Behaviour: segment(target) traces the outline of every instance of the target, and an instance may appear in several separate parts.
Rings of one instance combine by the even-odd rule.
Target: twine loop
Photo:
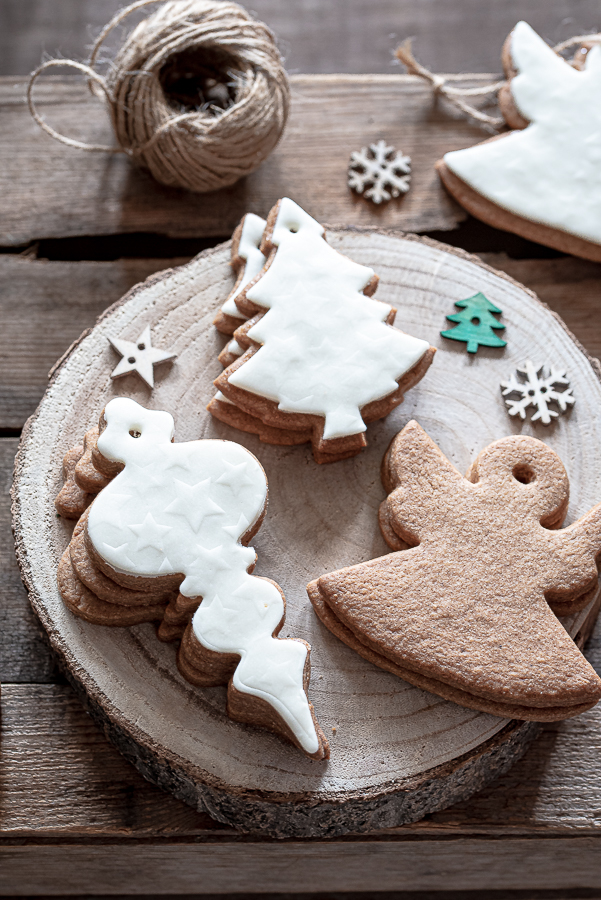
[[[96,71],[100,48],[110,32],[130,14],[158,0],[138,0],[118,13],[102,30],[92,50],[88,64],[60,59],[46,61],[31,74],[26,96],[32,117],[47,134],[70,147],[92,152],[125,153],[164,184],[205,192],[228,186],[257,168],[275,147],[285,126],[289,107],[289,84],[271,31],[262,23],[254,21],[240,6],[229,0],[170,0],[136,26],[127,37],[104,76]],[[106,100],[118,146],[114,147],[86,143],[61,135],[40,116],[33,102],[33,86],[43,70],[67,65],[85,74],[92,94]]]
[[[406,67],[409,73],[425,80],[431,85],[435,94],[444,97],[450,104],[478,122],[489,132],[498,132],[507,124],[503,116],[494,116],[487,114],[464,99],[468,97],[490,97],[495,94],[507,83],[506,79],[473,88],[458,88],[451,85],[448,77],[432,73],[415,59],[412,49],[412,39],[407,39],[395,50],[395,55]],[[551,48],[559,55],[575,46],[581,47],[580,57],[584,56],[588,47],[601,42],[601,33],[574,36]],[[577,53],[572,62],[576,67],[580,67],[582,60]]]

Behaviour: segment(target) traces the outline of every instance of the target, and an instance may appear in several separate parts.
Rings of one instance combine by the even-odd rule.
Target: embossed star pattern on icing
[[[183,517],[196,534],[198,532],[204,519],[210,515],[223,514],[224,510],[210,498],[211,478],[206,478],[193,486],[177,479],[173,479],[173,488],[177,496],[175,500],[165,508],[165,512]]]
[[[248,463],[244,462],[237,464],[233,464],[224,459],[223,463],[227,471],[225,472],[214,481],[218,484],[232,486],[236,485],[236,489],[249,485],[253,485],[256,483],[249,473],[249,468]]]
[[[156,522],[151,512],[148,512],[143,522],[138,524],[130,525],[129,528],[138,539],[136,546],[136,552],[150,547],[165,556],[163,547],[165,535],[172,531],[172,526],[163,526]]]
[[[176,358],[175,353],[152,347],[150,329],[148,325],[135,342],[118,338],[108,337],[109,342],[122,358],[111,374],[112,380],[133,372],[137,373],[152,390],[154,386],[154,365]]]

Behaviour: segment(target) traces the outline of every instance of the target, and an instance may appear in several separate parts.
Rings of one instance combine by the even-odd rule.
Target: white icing
[[[239,283],[222,306],[222,313],[244,320],[246,318],[236,305],[235,299],[252,279],[257,276],[265,264],[266,258],[259,249],[266,221],[255,214],[249,213],[245,215],[237,254],[246,261],[243,274]]]
[[[258,351],[228,378],[231,384],[276,402],[281,410],[325,416],[324,438],[329,439],[355,434],[366,430],[359,409],[397,389],[397,380],[423,357],[429,345],[384,323],[391,307],[365,296],[362,291],[374,274],[372,269],[355,263],[334,250],[323,238],[324,228],[291,200],[285,197],[281,202],[271,241],[278,248],[272,264],[246,294],[252,301],[269,311],[249,331],[249,337],[262,344]]]
[[[235,405],[227,398],[225,396],[221,391],[217,391],[213,399],[225,403],[232,405]]]
[[[554,53],[526,22],[519,22],[512,33],[511,53],[515,67],[519,73],[511,82],[512,95],[518,109],[530,123],[527,127],[493,141],[446,154],[444,160],[448,168],[479,193],[499,206],[521,217],[553,227],[596,243],[601,243],[601,85],[601,47],[595,46],[588,52],[584,71],[576,70]]]
[[[272,583],[246,572],[256,559],[254,549],[240,545],[240,540],[263,511],[268,485],[259,461],[241,445],[223,440],[204,440],[172,444],[173,418],[166,412],[146,410],[131,399],[117,397],[104,409],[107,426],[98,439],[98,450],[109,459],[125,463],[125,468],[101,491],[91,507],[87,525],[88,534],[96,551],[115,569],[135,576],[185,575],[179,591],[186,597],[203,597],[193,620],[194,634],[210,650],[240,654],[241,659],[232,680],[237,690],[262,698],[273,706],[309,754],[317,751],[319,744],[302,680],[307,648],[300,641],[273,639],[272,634],[285,613],[282,595]]]
[[[231,354],[236,356],[240,356],[244,351],[241,345],[235,340],[231,340],[227,345],[227,351]]]

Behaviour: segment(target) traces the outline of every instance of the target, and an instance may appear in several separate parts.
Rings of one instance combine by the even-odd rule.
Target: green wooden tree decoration
[[[461,309],[461,312],[445,316],[450,322],[457,323],[456,327],[441,332],[442,336],[450,339],[467,342],[467,352],[476,353],[479,345],[494,347],[506,347],[506,342],[493,332],[497,330],[502,330],[506,327],[494,317],[493,313],[502,314],[501,310],[488,300],[483,293],[479,292],[469,298],[455,302],[455,306]]]

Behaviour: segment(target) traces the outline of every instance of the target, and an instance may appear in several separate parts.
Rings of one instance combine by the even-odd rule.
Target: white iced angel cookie
[[[260,249],[262,235],[267,221],[252,213],[248,213],[243,218],[232,238],[232,257],[231,264],[237,275],[236,284],[214,319],[214,324],[222,333],[231,334],[246,317],[239,309],[236,304],[236,298],[252,280],[259,274],[265,263],[265,258]]]
[[[599,103],[601,87],[601,47],[595,46],[587,53],[585,67],[580,71],[562,59],[524,22],[519,22],[509,37],[504,54],[504,63],[510,81],[500,99],[502,109],[511,126],[521,128],[470,148],[447,153],[437,167],[445,185],[464,207],[483,220],[559,249],[592,259],[601,260],[601,111]]]
[[[230,683],[235,691],[268,703],[306,753],[321,759],[328,751],[314,718],[305,689],[308,670],[308,645],[300,640],[274,638],[284,618],[284,597],[273,581],[250,575],[256,559],[254,550],[240,542],[263,516],[267,497],[267,482],[261,465],[249,451],[235,443],[213,439],[173,444],[173,418],[166,412],[146,410],[129,398],[112,399],[103,413],[106,425],[98,440],[98,450],[106,459],[125,464],[123,469],[94,500],[87,523],[87,536],[95,552],[117,573],[142,579],[179,574],[185,576],[178,589],[185,598],[203,598],[192,620],[193,633],[202,647],[217,654],[234,654],[240,658]]]
[[[371,298],[378,281],[372,269],[356,263],[334,250],[324,239],[324,228],[290,199],[285,198],[271,211],[261,250],[270,257],[260,276],[237,299],[238,308],[258,317],[236,331],[235,339],[242,348],[254,347],[255,352],[234,362],[215,382],[219,390],[238,407],[271,426],[299,430],[312,427],[302,416],[311,416],[320,451],[337,453],[331,442],[355,438],[366,430],[366,422],[386,414],[403,399],[403,391],[422,377],[434,354],[428,343],[390,326],[396,312],[388,305]],[[347,442],[357,452],[366,441]],[[403,382],[408,373],[415,371],[416,377]],[[383,409],[370,407],[385,400]]]

